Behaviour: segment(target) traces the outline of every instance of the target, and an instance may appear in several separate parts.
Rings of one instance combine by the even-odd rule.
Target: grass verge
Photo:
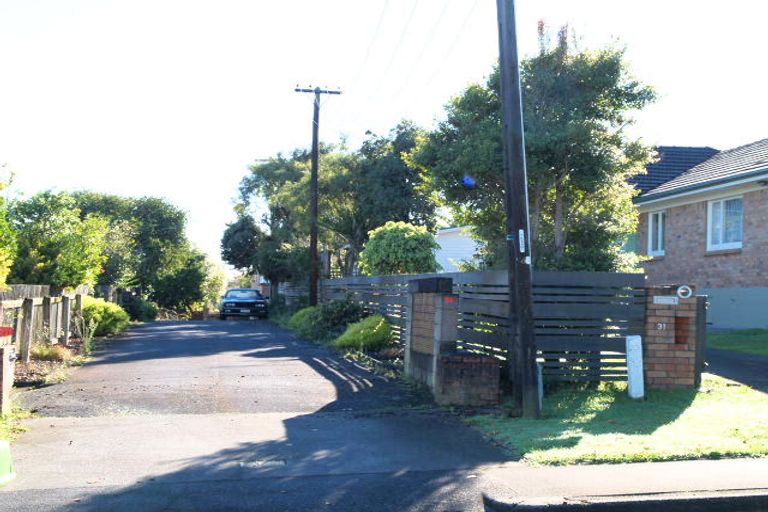
[[[627,396],[625,385],[601,384],[599,388],[588,390],[563,390],[545,397],[543,419],[531,420],[494,415],[471,416],[467,421],[510,449],[524,460],[534,464],[549,465],[638,462],[736,457],[768,456],[768,396],[743,385],[705,373],[700,390],[650,391],[645,401],[634,401]]]
[[[707,338],[708,347],[764,356],[768,356],[768,329],[749,329],[743,330],[724,332],[708,333]]]
[[[13,441],[23,432],[27,429],[21,426],[21,421],[32,416],[31,412],[22,408],[17,405],[13,405],[10,413],[4,416],[0,417],[0,440]]]

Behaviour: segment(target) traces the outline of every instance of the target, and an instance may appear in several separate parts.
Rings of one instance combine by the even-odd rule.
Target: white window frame
[[[665,250],[666,218],[667,214],[666,210],[658,210],[660,211],[648,212],[648,250],[647,252],[649,256],[660,257],[665,255]],[[663,224],[664,228],[663,231],[657,229],[657,240],[659,249],[654,251],[653,249],[654,227],[658,225],[660,218],[664,218]]]
[[[716,251],[741,249],[743,245],[744,233],[744,202],[742,194],[708,201],[707,206],[707,225],[706,229],[707,237],[707,251]],[[713,206],[717,203],[722,203],[721,212],[721,218],[717,219],[722,223],[723,235],[724,236],[725,201],[740,199],[742,202],[742,211],[741,240],[737,242],[725,242],[718,244],[713,244],[712,239],[712,229],[714,225],[715,219],[713,219]]]

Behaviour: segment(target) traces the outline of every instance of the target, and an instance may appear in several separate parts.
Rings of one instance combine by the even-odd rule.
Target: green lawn
[[[749,329],[743,330],[726,332],[708,333],[707,338],[707,343],[709,347],[719,349],[729,350],[758,355],[768,356],[768,329]]]
[[[504,444],[524,460],[536,464],[572,464],[613,463],[691,459],[760,456],[768,456],[768,396],[743,385],[705,373],[701,390],[651,391],[645,401],[636,401],[629,398],[624,385],[603,384],[595,390],[564,390],[545,397],[544,419],[534,420],[487,415],[470,417],[468,421],[496,440]]]

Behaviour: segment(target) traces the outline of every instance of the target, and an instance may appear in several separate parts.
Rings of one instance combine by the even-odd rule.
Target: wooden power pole
[[[515,20],[514,0],[497,0],[497,7],[499,30],[500,64],[505,182],[505,204],[507,220],[507,244],[509,264],[509,281],[511,350],[509,350],[510,372],[515,404],[523,417],[533,418],[540,417],[532,304],[532,275],[531,240],[530,236],[522,104]]]
[[[341,90],[329,90],[318,87],[310,88],[295,87],[295,92],[308,93],[314,93],[314,109],[313,116],[311,169],[310,190],[310,215],[311,219],[310,230],[310,272],[309,295],[309,305],[313,306],[317,305],[319,271],[318,244],[318,207],[319,199],[318,186],[319,164],[319,128],[320,94],[341,94]]]

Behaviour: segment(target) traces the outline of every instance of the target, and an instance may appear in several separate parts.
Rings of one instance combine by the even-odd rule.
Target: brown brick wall
[[[707,253],[706,241],[707,211],[707,200],[667,209],[665,255],[645,263],[644,267],[650,284],[675,283],[692,284],[700,288],[768,287],[768,230],[765,225],[768,220],[768,190],[760,190],[743,194],[744,221],[743,230],[743,246],[741,250],[716,253]],[[640,244],[643,254],[648,253],[647,214],[641,214],[640,219]]]
[[[674,295],[677,287],[649,287],[647,297],[646,322],[645,337],[643,341],[644,355],[645,382],[648,389],[670,389],[695,386],[697,380],[697,335],[696,330],[697,298],[679,299],[679,305],[653,304],[653,296]]]
[[[427,293],[413,294],[411,329],[411,345],[414,352],[425,354],[432,354],[434,351],[434,323],[436,310],[435,305],[435,300],[436,294]]]
[[[499,362],[496,358],[476,355],[450,355],[441,357],[438,361],[438,383],[434,392],[436,403],[443,405],[486,406],[499,404],[500,388],[500,367]]]

